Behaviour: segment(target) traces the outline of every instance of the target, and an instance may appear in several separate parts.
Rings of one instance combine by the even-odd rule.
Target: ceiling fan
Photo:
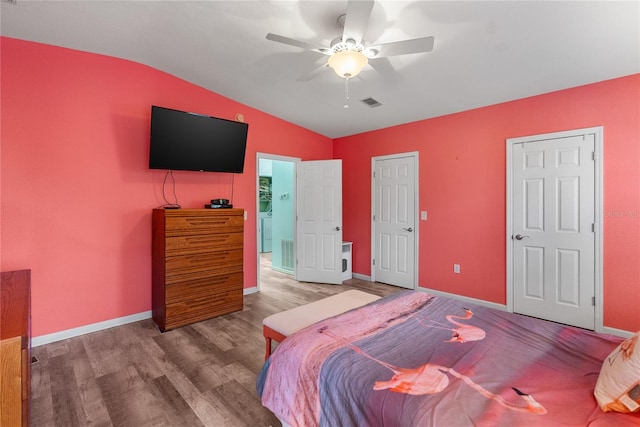
[[[348,80],[354,77],[372,60],[370,65],[376,69],[375,60],[388,57],[408,54],[429,52],[433,50],[434,42],[434,37],[426,37],[368,46],[363,38],[374,3],[374,0],[348,0],[346,13],[338,17],[338,24],[343,27],[342,35],[334,39],[328,47],[318,47],[306,42],[271,33],[265,35],[268,40],[302,48],[329,56],[328,63],[322,66],[323,70],[327,64],[340,76]],[[308,76],[313,77],[315,73]]]

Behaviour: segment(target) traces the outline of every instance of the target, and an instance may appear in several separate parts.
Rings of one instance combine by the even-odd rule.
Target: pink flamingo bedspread
[[[314,324],[288,337],[265,364],[258,378],[258,392],[265,407],[292,427],[331,426],[612,426],[640,425],[639,414],[602,413],[598,408],[593,391],[603,360],[623,339],[441,297],[434,297],[422,292],[407,291],[389,296],[362,307]]]

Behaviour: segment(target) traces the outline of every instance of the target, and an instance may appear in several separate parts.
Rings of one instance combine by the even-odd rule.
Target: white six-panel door
[[[558,137],[549,136],[542,139],[516,143],[512,145],[512,212],[513,312],[520,313],[590,329],[595,328],[595,309],[594,305],[595,287],[595,137],[593,133]]]
[[[373,228],[373,247],[374,253],[373,278],[377,281],[411,289],[415,288],[416,279],[415,252],[417,230],[415,217],[416,205],[415,178],[415,169],[416,157],[412,156],[374,159],[374,168],[373,203],[374,209]]]
[[[296,182],[296,203],[297,207],[296,238],[296,257],[295,276],[298,281],[338,284],[342,283],[342,160],[300,161],[297,165]]]

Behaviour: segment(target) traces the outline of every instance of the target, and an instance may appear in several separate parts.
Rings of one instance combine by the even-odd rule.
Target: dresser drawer
[[[166,302],[168,305],[185,301],[189,301],[200,298],[204,296],[208,297],[215,294],[238,290],[242,291],[243,287],[243,271],[231,273],[174,283],[166,285]]]
[[[207,214],[198,215],[188,214],[188,211],[178,211],[165,216],[166,237],[200,234],[205,234],[222,232],[227,233],[243,233],[244,219],[242,212],[230,211],[229,214],[222,214],[217,210],[215,215]]]
[[[179,302],[166,305],[166,329],[170,329],[192,323],[208,319],[212,317],[238,311],[243,309],[243,292],[242,287],[237,287],[228,291],[219,291],[214,294],[203,295],[199,297]]]
[[[233,249],[220,251],[170,257],[166,257],[165,280],[167,284],[207,277],[220,275],[243,271],[243,249]]]
[[[167,257],[179,255],[194,254],[224,250],[229,249],[242,249],[243,245],[243,233],[216,233],[214,234],[186,235],[171,237],[167,237],[165,243],[165,249]]]

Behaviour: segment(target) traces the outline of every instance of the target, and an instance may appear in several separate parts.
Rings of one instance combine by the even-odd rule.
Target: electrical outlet
[[[427,211],[421,211],[421,220],[426,221],[427,219]]]
[[[461,271],[460,266],[459,264],[455,264],[454,263],[453,268],[454,273],[459,274]]]

